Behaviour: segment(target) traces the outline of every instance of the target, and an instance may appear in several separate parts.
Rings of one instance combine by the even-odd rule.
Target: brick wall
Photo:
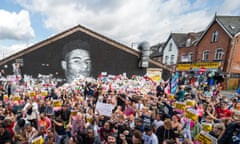
[[[202,59],[203,51],[208,50],[209,50],[209,59],[208,61],[210,62],[215,60],[216,49],[219,48],[223,48],[224,54],[222,59],[223,65],[222,67],[224,68],[223,71],[226,71],[226,65],[223,64],[226,63],[227,58],[229,58],[228,54],[229,54],[228,50],[231,46],[231,40],[225,31],[221,28],[219,24],[215,22],[208,30],[203,37],[197,46],[197,52],[196,61],[198,62],[202,61]],[[217,42],[211,42],[212,36],[212,34],[217,30],[219,33]]]

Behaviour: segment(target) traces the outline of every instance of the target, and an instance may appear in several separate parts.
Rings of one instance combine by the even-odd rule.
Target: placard
[[[209,134],[205,132],[201,131],[196,137],[196,141],[201,143],[202,144],[217,144],[217,139],[212,136]]]
[[[100,115],[111,116],[112,115],[112,111],[114,107],[112,104],[103,103],[101,102],[97,102],[96,107],[97,110],[99,111]]]
[[[43,144],[44,142],[44,138],[43,140],[42,136],[40,136],[38,137],[34,139],[33,139],[31,143],[34,144]]]
[[[208,132],[212,130],[212,124],[210,123],[204,123],[204,122],[200,125],[202,126],[202,130],[206,132]]]
[[[194,107],[196,103],[195,101],[188,99],[186,101],[186,105],[192,107]]]
[[[187,109],[185,112],[187,118],[192,119],[190,120],[197,121],[198,119],[198,114],[197,110],[193,109]]]

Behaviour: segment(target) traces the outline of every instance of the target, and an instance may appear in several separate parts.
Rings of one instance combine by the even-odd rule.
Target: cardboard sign
[[[100,102],[97,102],[96,107],[96,108],[100,113],[100,115],[110,116],[109,117],[112,115],[112,109],[115,107],[111,104],[104,103]]]
[[[8,95],[4,95],[3,97],[3,101],[6,102],[8,102],[9,98],[8,100]]]
[[[53,110],[55,111],[60,110],[62,105],[62,101],[60,100],[53,100]]]
[[[169,100],[174,100],[175,98],[175,96],[171,94],[169,94],[168,97]]]
[[[44,138],[43,140],[42,136],[40,136],[38,137],[34,139],[33,139],[31,143],[34,144],[44,144]]]
[[[41,91],[41,95],[43,96],[47,96],[48,94],[48,92],[46,91]]]
[[[194,121],[197,121],[198,119],[198,114],[197,110],[193,109],[188,109],[184,112],[186,113],[186,117]]]
[[[71,114],[72,116],[76,116],[78,112],[79,111],[73,110],[71,110]]]
[[[13,96],[12,99],[13,101],[17,101],[21,100],[21,97],[19,96]]]
[[[186,105],[192,107],[194,107],[196,103],[195,102],[195,101],[189,99],[187,100],[186,101]]]
[[[53,100],[53,107],[61,107],[62,103],[62,101],[60,100]]]
[[[212,124],[210,123],[202,123],[201,126],[202,126],[202,130],[206,132],[208,132],[212,130]]]
[[[201,143],[202,144],[217,144],[217,139],[205,132],[201,131],[196,137],[196,141]]]
[[[29,95],[32,97],[36,96],[36,92],[35,91],[31,91],[30,93],[29,91]]]
[[[175,102],[175,109],[184,111],[185,110],[186,104],[182,102]]]

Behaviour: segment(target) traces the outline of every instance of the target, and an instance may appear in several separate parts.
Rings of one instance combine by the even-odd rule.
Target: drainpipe
[[[234,39],[235,37],[234,41],[233,50],[231,51],[230,64],[229,62],[228,76],[227,86],[229,86],[230,82],[230,80],[232,72],[232,66],[236,51],[238,40],[238,35],[240,35],[240,33],[239,31],[236,35],[235,33]]]

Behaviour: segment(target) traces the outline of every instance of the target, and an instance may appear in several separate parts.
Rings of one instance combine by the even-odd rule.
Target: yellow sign
[[[61,107],[62,103],[62,101],[60,100],[53,100],[53,107]]]
[[[40,136],[38,137],[34,139],[33,139],[31,143],[34,144],[43,144],[44,142],[44,138],[43,140],[42,136]]]
[[[71,114],[72,116],[76,116],[78,112],[79,111],[73,110],[72,109]]]
[[[182,110],[184,111],[185,109],[185,105],[186,107],[185,103],[179,102],[175,102],[175,109]]]
[[[196,141],[201,143],[202,144],[217,144],[217,139],[206,132],[201,131],[196,137]]]
[[[13,101],[17,101],[21,100],[21,97],[19,96],[13,96],[12,99]]]
[[[199,63],[194,63],[192,64],[192,68],[194,69],[207,68],[205,69],[210,68],[217,68],[221,65],[220,64],[219,62],[197,62]]]
[[[47,96],[48,94],[48,92],[46,91],[42,91],[41,94],[43,96]]]
[[[34,91],[32,91],[28,94],[32,97],[36,96],[36,92]]]
[[[200,124],[202,125],[202,130],[206,132],[208,132],[212,130],[212,124],[210,123],[204,123]]]
[[[175,96],[170,94],[169,96],[168,94],[168,99],[173,100],[175,99]]]
[[[191,66],[191,64],[177,64],[176,70],[179,71],[186,71],[190,70]]]
[[[211,144],[211,139],[202,133],[200,133],[196,136],[196,140],[202,144]]]
[[[186,105],[192,107],[196,106],[195,105],[195,101],[191,100],[187,99],[189,100],[186,100]]]
[[[197,121],[198,119],[198,114],[197,110],[193,109],[188,109],[184,112],[186,113],[186,117],[194,121]]]
[[[147,71],[147,76],[151,78],[153,81],[158,83],[159,81],[160,83],[162,73],[162,69],[156,68],[148,68]]]
[[[3,97],[3,101],[6,102],[8,101],[8,95],[4,95]]]

